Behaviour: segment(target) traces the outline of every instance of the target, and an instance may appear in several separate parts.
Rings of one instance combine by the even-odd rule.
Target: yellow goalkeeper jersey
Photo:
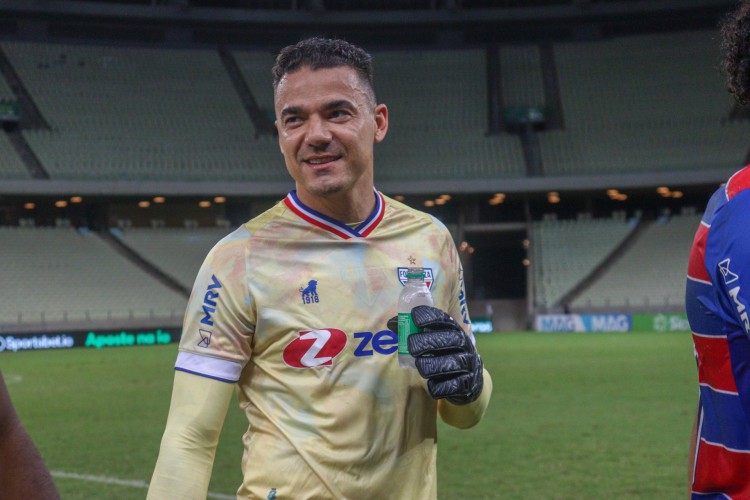
[[[450,313],[470,333],[461,266],[451,235],[437,219],[377,193],[374,212],[356,228],[348,226],[304,206],[293,191],[284,200],[224,238],[209,253],[198,274],[186,314],[176,369],[237,384],[239,403],[250,424],[244,436],[243,482],[238,491],[238,498],[284,499],[327,498],[370,499],[436,499],[436,404],[416,370],[400,368],[397,361],[397,336],[386,328],[386,321],[397,314],[397,301],[408,267],[423,266],[436,306]]]

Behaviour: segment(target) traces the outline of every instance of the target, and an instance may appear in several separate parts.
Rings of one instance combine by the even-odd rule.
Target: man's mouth
[[[328,166],[332,163],[340,158],[339,156],[326,156],[322,157],[313,157],[305,159],[304,162],[314,168],[319,169]]]

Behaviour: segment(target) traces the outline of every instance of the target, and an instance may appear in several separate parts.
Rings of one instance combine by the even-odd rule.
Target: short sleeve
[[[216,244],[206,257],[197,275],[185,314],[178,356],[175,369],[231,383],[238,381],[243,368],[250,358],[253,333],[255,329],[255,317],[254,304],[249,292],[246,254],[250,235],[247,229],[243,226]]]
[[[736,195],[717,211],[711,223],[706,245],[706,267],[712,282],[720,304],[719,314],[725,322],[750,336],[750,321],[747,316],[750,312],[747,308],[750,303],[750,226],[750,190],[745,190]]]

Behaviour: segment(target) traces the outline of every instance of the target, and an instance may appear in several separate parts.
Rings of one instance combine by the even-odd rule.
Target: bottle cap
[[[408,277],[406,278],[424,278],[425,276],[425,272],[423,268],[408,268],[406,276]]]

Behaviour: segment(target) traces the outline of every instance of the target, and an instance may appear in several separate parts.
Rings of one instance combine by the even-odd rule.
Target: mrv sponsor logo
[[[742,321],[743,327],[746,333],[750,334],[750,319],[748,318],[748,314],[746,305],[742,302],[739,296],[740,286],[738,286],[728,290],[728,293],[733,300],[736,310],[739,316],[740,321]]]
[[[739,296],[741,288],[739,285],[727,290],[727,292],[732,299],[739,318],[743,325],[744,331],[750,335],[750,318],[748,317],[747,306],[743,302]],[[739,278],[737,274],[732,272],[729,267],[731,260],[728,258],[718,263],[719,269],[724,279],[725,285],[736,282]]]
[[[214,274],[211,277],[212,282],[207,286],[207,290],[204,296],[202,307],[204,315],[200,322],[202,324],[210,326],[214,326],[212,314],[215,313],[217,305],[216,300],[219,296],[219,291],[217,291],[223,287]]]
[[[539,315],[536,319],[536,331],[564,332],[627,332],[632,330],[632,317],[628,314],[600,314],[596,315]]]

